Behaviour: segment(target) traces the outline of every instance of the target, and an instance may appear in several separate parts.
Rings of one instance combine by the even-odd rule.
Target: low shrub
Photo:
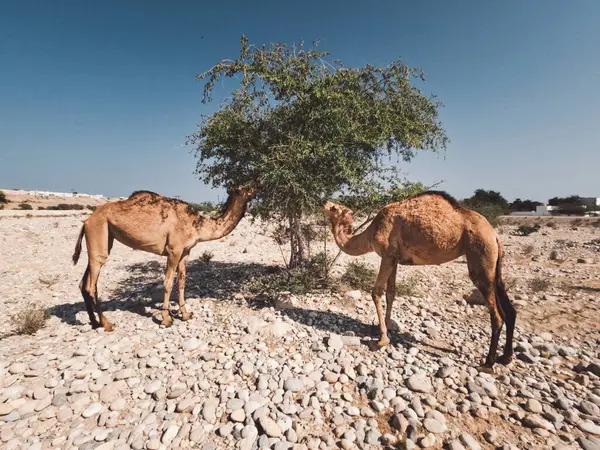
[[[215,255],[211,252],[207,250],[206,252],[205,250],[201,256],[202,261],[206,263],[209,263],[212,259],[214,256]]]
[[[537,224],[532,226],[524,225],[519,226],[515,232],[514,231],[514,235],[521,236],[528,236],[531,234],[539,231],[541,227]]]
[[[8,202],[8,200],[5,193],[1,190],[0,191],[0,204],[7,204]]]
[[[32,303],[24,309],[10,317],[11,323],[16,328],[16,333],[20,335],[27,334],[33,334],[39,330],[44,326],[50,311],[46,307]]]
[[[397,282],[396,285],[396,296],[413,297],[420,297],[421,293],[418,288],[418,277],[414,276],[411,276]]]
[[[531,291],[535,293],[543,292],[547,290],[550,286],[550,284],[549,280],[542,278],[537,277],[530,280],[529,279],[528,285]]]
[[[32,205],[24,202],[19,204],[19,209],[22,210],[33,210],[33,209]]]

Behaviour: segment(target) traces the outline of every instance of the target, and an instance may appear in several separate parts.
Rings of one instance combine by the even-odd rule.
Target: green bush
[[[200,212],[209,213],[217,211],[220,209],[221,205],[219,205],[209,201],[204,201],[206,202],[196,203],[188,202],[188,203],[196,212]]]
[[[8,200],[5,193],[4,192],[0,190],[0,204],[4,204],[8,203]]]
[[[309,293],[316,290],[325,289],[335,291],[339,291],[339,283],[327,275],[327,268],[331,260],[321,252],[314,256],[303,266],[294,269],[284,270],[280,270],[272,274],[255,279],[249,287],[252,292],[270,296],[276,296],[281,292],[288,292],[299,295]]]
[[[82,205],[78,204],[65,204],[63,203],[56,206],[49,206],[45,209],[50,210],[82,210],[86,208]]]
[[[24,202],[19,204],[19,209],[22,210],[33,210],[33,209],[32,205]]]
[[[377,277],[377,271],[367,264],[359,261],[351,261],[348,265],[344,273],[341,278],[341,281],[345,284],[354,289],[358,289],[369,293],[372,290]]]

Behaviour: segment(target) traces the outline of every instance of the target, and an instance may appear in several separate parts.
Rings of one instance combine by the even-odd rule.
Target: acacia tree
[[[318,50],[316,42],[311,49],[302,44],[291,46],[281,43],[260,46],[249,45],[246,37],[242,35],[240,54],[236,60],[223,60],[196,78],[204,81],[203,102],[210,102],[215,85],[224,78],[236,78],[239,83],[217,112],[202,118],[196,133],[190,136],[189,142],[196,146],[197,173],[206,182],[216,186],[230,187],[260,181],[261,190],[252,209],[258,216],[268,219],[277,218],[286,220],[289,226],[291,251],[289,265],[295,267],[303,263],[306,256],[301,230],[302,216],[320,205],[325,199],[342,190],[356,190],[383,168],[386,157],[409,161],[417,150],[440,150],[446,148],[447,138],[438,117],[439,102],[433,97],[427,97],[414,85],[415,81],[424,79],[421,71],[408,67],[400,61],[394,61],[384,67],[369,65],[352,69],[330,58],[328,53]]]

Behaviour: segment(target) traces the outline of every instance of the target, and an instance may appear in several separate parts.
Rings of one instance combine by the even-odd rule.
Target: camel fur
[[[173,285],[174,274],[178,273],[179,306],[182,320],[190,320],[191,314],[186,311],[184,295],[186,275],[186,266],[191,249],[199,242],[214,240],[224,237],[234,229],[245,214],[247,204],[256,194],[256,188],[237,188],[230,193],[221,213],[218,217],[207,217],[198,213],[186,202],[162,196],[149,191],[136,191],[127,199],[102,205],[83,223],[73,257],[73,263],[77,264],[81,252],[83,236],[85,236],[88,254],[88,265],[82,279],[80,286],[92,327],[102,326],[107,331],[113,330],[114,326],[103,314],[98,296],[97,283],[101,268],[106,263],[115,239],[130,248],[168,257],[164,286],[164,300],[162,308],[162,325],[169,326],[173,323],[169,308],[169,300]],[[99,315],[99,321],[95,318],[94,311]]]
[[[351,209],[328,201],[324,206],[324,212],[329,217],[336,244],[344,253],[355,256],[376,252],[381,258],[380,268],[372,293],[379,321],[380,337],[378,345],[382,347],[389,344],[387,330],[390,325],[392,305],[395,297],[397,265],[437,265],[449,262],[466,254],[470,279],[481,292],[486,301],[490,315],[492,332],[490,345],[486,360],[482,368],[487,371],[493,370],[499,337],[504,321],[507,325],[506,342],[503,355],[497,361],[507,365],[513,358],[513,337],[516,320],[516,312],[508,297],[502,278],[503,247],[495,230],[483,216],[462,206],[454,198],[443,192],[429,191],[399,202],[387,205],[379,212],[365,231],[356,235],[352,234],[353,218]],[[386,312],[384,317],[382,307],[382,294],[386,292]]]

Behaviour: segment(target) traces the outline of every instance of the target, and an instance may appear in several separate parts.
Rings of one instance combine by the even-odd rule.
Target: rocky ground
[[[164,259],[116,245],[98,283],[103,304],[117,328],[112,334],[90,328],[78,288],[87,255],[76,268],[69,263],[82,218],[1,218],[0,223],[0,358],[0,447],[7,449],[73,448],[88,449],[238,448],[243,449],[392,448],[509,449],[600,449],[600,227],[546,228],[527,237],[513,236],[514,227],[501,228],[506,254],[504,274],[518,312],[515,362],[491,375],[475,370],[487,351],[490,332],[489,317],[485,308],[463,298],[473,291],[462,259],[439,267],[402,267],[398,277],[415,280],[420,297],[398,297],[394,305],[392,346],[376,350],[376,315],[369,295],[362,292],[261,295],[246,288],[252,279],[267,277],[281,261],[280,250],[260,225],[243,220],[233,234],[220,241],[198,245],[191,255],[186,295],[195,318],[166,329],[158,326]],[[53,307],[46,326],[33,335],[17,335],[9,317],[33,304]],[[200,258],[205,249],[215,253],[209,264]],[[336,269],[337,273],[353,258],[342,256]],[[376,266],[376,255],[359,258]]]

